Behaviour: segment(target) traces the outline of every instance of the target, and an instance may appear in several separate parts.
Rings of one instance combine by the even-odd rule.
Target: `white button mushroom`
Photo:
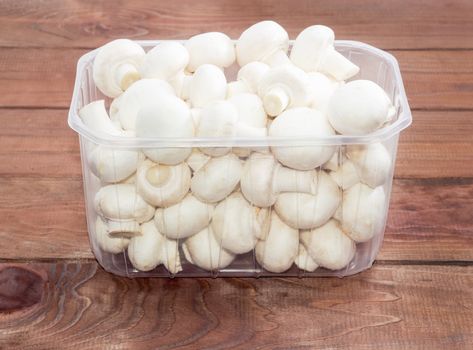
[[[293,228],[302,229],[311,229],[322,225],[332,217],[339,206],[342,200],[341,193],[337,185],[328,174],[323,171],[318,171],[318,181],[317,192],[315,195],[307,193],[288,192],[279,194],[274,207],[280,218]]]
[[[308,74],[308,76],[311,82],[313,95],[312,96],[312,102],[310,105],[310,107],[317,109],[325,113],[328,107],[329,102],[331,97],[337,88],[344,84],[342,82],[338,82],[323,74],[319,72],[312,72]]]
[[[270,68],[267,64],[261,62],[255,61],[247,64],[240,68],[239,72],[238,70],[237,80],[228,84],[227,99],[239,93],[247,92],[254,93],[258,93],[258,89],[259,83],[262,77]]]
[[[136,120],[138,112],[143,106],[161,101],[162,99],[167,98],[168,95],[175,96],[174,90],[166,81],[158,79],[141,79],[130,86],[120,97],[119,102],[114,107],[114,118],[117,118],[120,122],[121,127],[126,130],[135,130],[136,126]]]
[[[227,99],[239,94],[244,93],[249,93],[251,92],[249,88],[243,83],[240,81],[232,81],[227,83]]]
[[[236,54],[238,65],[243,66],[254,61],[268,61],[275,60],[275,56],[285,56],[289,46],[289,39],[288,34],[282,26],[273,21],[261,21],[246,29],[241,35],[236,44]]]
[[[236,107],[238,115],[238,122],[245,125],[257,128],[266,128],[267,122],[267,116],[261,100],[258,95],[251,93],[241,93],[230,98],[227,100]],[[249,156],[252,150],[260,152],[268,152],[268,147],[242,147],[242,148],[233,148],[234,153],[241,157],[245,157]],[[263,131],[261,131],[261,132],[263,136]]]
[[[144,201],[142,197],[137,193],[135,185],[131,184],[114,184],[103,187],[96,193],[94,201],[94,206],[97,213],[105,218],[113,220],[135,220],[140,223],[150,220],[154,214],[154,208]]]
[[[274,137],[305,137],[309,138],[328,137],[336,134],[323,114],[317,110],[304,107],[290,109],[284,112],[275,119],[269,128],[268,135]],[[307,170],[315,168],[327,162],[333,155],[336,149],[336,146],[272,146],[272,150],[276,158],[283,164],[289,167],[300,170]]]
[[[362,182],[373,188],[383,185],[387,181],[390,176],[391,168],[392,167],[391,156],[383,144],[378,143],[367,145],[351,145],[347,147],[347,157],[352,161],[361,181]]]
[[[263,107],[262,101],[258,95],[251,93],[242,93],[232,97],[227,100],[234,105],[237,111],[238,115],[238,121],[246,125],[259,128],[263,128],[266,127],[267,121],[267,116]]]
[[[95,84],[100,91],[107,96],[111,97],[115,97],[119,95],[124,91],[134,82],[140,79],[140,75],[138,70],[145,56],[145,52],[139,44],[127,39],[117,39],[99,48],[93,64],[93,79]]]
[[[217,205],[213,214],[211,225],[217,241],[223,248],[232,253],[237,254],[241,254],[246,253],[254,249],[258,238],[264,238],[266,235],[265,230],[269,229],[270,210],[251,206],[239,192],[235,192]]]
[[[355,254],[356,247],[353,241],[342,231],[338,222],[334,220],[331,220],[324,225],[318,228],[308,231],[301,231],[300,238],[314,262],[322,267],[332,270],[338,270],[347,266],[353,258]]]
[[[340,150],[338,147],[337,149],[329,160],[325,163],[322,166],[324,170],[337,171],[339,168],[339,162]]]
[[[97,133],[100,133],[112,135],[123,135],[119,128],[116,127],[110,119],[108,115],[105,107],[104,100],[97,100],[86,105],[81,108],[78,113],[82,121],[88,128]]]
[[[204,166],[195,172],[191,180],[191,191],[200,200],[207,203],[215,203],[227,197],[235,188],[239,183],[242,171],[242,164],[238,157],[231,153],[224,156],[210,159]]]
[[[186,160],[186,162],[193,172],[197,172],[200,169],[211,159],[211,157],[205,154],[196,148],[194,148],[191,154]]]
[[[305,271],[312,272],[316,270],[319,266],[312,258],[307,251],[303,244],[299,243],[299,251],[297,257],[296,257],[294,262],[296,266],[300,269]]]
[[[212,64],[222,68],[226,68],[232,65],[235,60],[235,49],[233,41],[228,36],[223,33],[217,32],[208,32],[193,36],[186,41],[185,46],[189,52],[190,60],[186,70],[193,72],[200,66],[204,64]]]
[[[224,268],[231,264],[235,257],[235,255],[222,248],[217,241],[210,226],[190,237],[181,245],[186,259],[191,263],[205,270],[211,271]]]
[[[138,169],[136,185],[138,193],[149,203],[156,206],[169,206],[179,202],[189,192],[191,177],[191,173],[189,168],[186,163],[181,163],[177,165],[169,166],[161,164],[156,164],[149,160],[145,160]]]
[[[154,218],[154,222],[159,231],[164,234],[167,238],[176,239],[183,239],[199,232],[209,225],[213,209],[213,206],[200,201],[191,194],[188,194],[182,201],[166,208],[158,208]]]
[[[315,193],[317,188],[317,174],[314,170],[308,171],[299,171],[281,166],[274,158],[272,154],[262,154],[254,153],[246,160],[241,177],[241,190],[246,199],[251,203],[259,207],[269,207],[275,203],[279,193],[284,192],[300,192]]]
[[[359,72],[359,68],[342,55],[335,50],[334,45],[335,34],[332,29],[322,25],[314,25],[303,30],[297,37],[293,45],[290,56],[292,62],[299,67],[307,72],[319,71],[332,76],[338,80],[345,80],[351,78]]]
[[[166,239],[156,228],[152,221],[142,224],[142,231],[141,235],[132,238],[128,246],[128,256],[133,266],[140,271],[150,271],[157,267],[158,265],[163,264],[167,270],[174,274],[182,271],[179,253],[177,243],[176,241]]]
[[[136,121],[136,136],[146,138],[192,138],[194,135],[194,126],[189,107],[180,99],[172,95],[168,95],[157,103],[149,104],[145,105],[139,110]],[[169,165],[173,165],[183,162],[190,154],[193,149],[185,147],[164,147],[162,148],[147,148],[143,150],[147,157],[157,162]]]
[[[395,113],[395,109],[386,93],[380,86],[373,82],[368,80],[355,80],[347,83],[337,89],[333,94],[330,100],[327,110],[328,117],[331,124],[337,132],[346,135],[365,135],[378,129],[391,120]]]
[[[299,238],[298,230],[291,228],[282,221],[280,219],[275,212],[272,212],[271,219],[270,228],[264,240],[258,241],[256,245],[256,258],[258,263],[265,269],[271,272],[278,273],[282,273],[290,268],[298,254]]]
[[[356,184],[360,182],[360,178],[354,164],[348,159],[344,158],[342,164],[336,171],[332,171],[329,173],[332,178],[337,184],[341,189],[345,190]]]
[[[198,67],[189,83],[189,100],[193,108],[194,107],[203,107],[212,102],[225,99],[227,92],[227,82],[224,72],[218,67],[211,64],[205,64]]]
[[[370,240],[374,235],[382,232],[382,228],[384,224],[385,214],[385,205],[386,197],[382,187],[378,187],[373,189],[364,184],[359,183],[344,191],[341,211],[338,212],[336,217],[341,221],[343,230],[353,240],[357,242],[364,242]]]
[[[88,147],[86,153],[88,157],[88,163],[91,171],[95,175],[103,182],[108,183],[120,182],[128,177],[136,171],[138,164],[142,160],[142,155],[139,151],[115,149],[101,145],[94,147]],[[104,133],[114,135],[123,135],[123,132],[118,129],[111,121],[106,111],[103,100],[98,100],[83,107],[79,112],[80,117],[86,126],[92,130],[99,133]]]
[[[125,250],[128,246],[130,240],[127,238],[113,238],[109,236],[109,229],[107,225],[101,217],[97,217],[95,225],[94,237],[99,247],[103,250],[110,253],[115,254],[119,253]]]
[[[160,43],[148,52],[141,67],[141,73],[144,78],[152,78],[165,80],[171,84],[177,96],[185,100],[188,99],[188,88],[191,77],[185,70],[185,69],[189,62],[189,54],[186,48],[181,43],[174,41],[165,41]]]
[[[225,138],[242,137],[264,137],[266,134],[266,127],[255,127],[239,122],[239,117],[238,110],[233,103],[225,100],[215,102],[202,109],[199,118],[199,122],[196,131],[196,136],[203,137]],[[231,149],[227,147],[204,147],[199,149],[204,153],[213,156],[220,156],[228,153]]]
[[[273,117],[279,115],[285,110],[291,107],[298,107],[307,106],[311,103],[311,99],[313,94],[311,81],[306,73],[297,67],[287,65],[270,69],[262,77],[258,86],[258,93],[263,101],[263,105],[268,115]]]
[[[95,175],[104,183],[113,183],[120,182],[126,179],[136,172],[136,170],[144,158],[143,154],[139,151],[115,149],[101,145],[90,151],[88,159],[89,166],[91,171]]]

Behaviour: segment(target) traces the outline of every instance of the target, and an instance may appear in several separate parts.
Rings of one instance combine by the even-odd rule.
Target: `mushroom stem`
[[[319,67],[319,71],[328,74],[332,76],[339,81],[348,79],[352,77],[358,73],[359,67],[354,64],[340,53],[333,48],[327,49],[327,50],[325,55],[321,61]]]
[[[274,87],[267,92],[264,97],[263,101],[264,107],[266,111],[269,115],[273,117],[278,115],[286,109],[289,104],[289,97],[287,93],[283,88],[279,87]]]
[[[127,63],[123,63],[117,67],[115,74],[115,80],[117,84],[122,90],[126,90],[131,84],[140,79],[140,75],[137,69],[133,64]]]
[[[179,97],[184,100],[188,100],[189,99],[189,95],[190,83],[192,79],[192,75],[187,75],[183,72],[179,72],[174,78],[169,81],[170,83],[173,87],[178,97]]]
[[[316,194],[317,190],[317,175],[315,171],[299,171],[295,170],[282,166],[278,165],[275,170],[273,181],[273,192],[298,192]]]

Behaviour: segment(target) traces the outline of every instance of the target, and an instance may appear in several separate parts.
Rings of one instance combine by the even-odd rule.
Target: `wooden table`
[[[54,0],[48,1],[0,0],[0,349],[145,349],[152,348],[221,349],[226,348],[257,349],[334,348],[367,349],[473,349],[473,1],[362,1],[231,1],[94,1]],[[115,38],[186,38],[198,32],[221,30],[236,38],[249,25],[268,17],[282,23],[293,39],[302,28],[319,22],[333,27],[338,37],[363,41],[393,53],[399,60],[414,118],[413,126],[401,135],[388,225],[382,250],[373,269],[349,278],[301,279],[293,278],[227,279],[126,279],[107,274],[97,265],[91,252],[86,231],[78,138],[65,124],[77,59],[85,52]]]

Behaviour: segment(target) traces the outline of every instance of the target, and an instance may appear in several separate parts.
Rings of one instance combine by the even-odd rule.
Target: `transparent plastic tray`
[[[105,96],[95,87],[92,77],[92,66],[97,50],[93,50],[80,58],[78,62],[76,79],[68,119],[69,126],[79,134],[87,220],[91,247],[98,261],[104,269],[115,274],[130,277],[160,277],[245,276],[249,277],[266,276],[336,276],[341,277],[354,274],[369,268],[374,261],[382,244],[389,204],[399,133],[411,124],[412,118],[397,61],[392,55],[383,51],[363,43],[352,41],[336,41],[336,49],[360,67],[360,73],[352,79],[366,79],[374,81],[384,89],[393,102],[396,110],[396,114],[391,124],[366,136],[347,136],[339,135],[321,138],[277,138],[273,137],[255,138],[234,138],[230,139],[216,138],[127,138],[116,136],[103,137],[88,129],[82,122],[77,113],[85,105],[95,100],[104,99],[108,108],[112,100]],[[391,174],[382,187],[386,195],[384,205],[370,208],[374,211],[381,211],[384,219],[371,240],[356,244],[356,252],[350,263],[340,270],[330,270],[320,267],[313,272],[308,272],[297,268],[294,264],[287,271],[280,273],[269,272],[258,264],[254,250],[237,256],[232,263],[224,268],[215,268],[204,270],[188,262],[181,247],[185,239],[176,240],[183,270],[173,275],[162,264],[150,271],[138,271],[130,262],[126,249],[115,254],[103,250],[97,240],[96,229],[97,214],[94,208],[94,199],[97,192],[105,185],[92,172],[89,165],[92,150],[99,145],[114,150],[140,150],[154,148],[182,148],[230,147],[240,149],[260,147],[275,147],[282,148],[319,146],[324,145],[337,147],[338,165],[342,167],[347,146],[355,144],[366,145],[374,143],[383,143],[392,158]],[[147,41],[136,41],[147,51],[162,41],[157,39]],[[228,82],[235,78],[238,67],[234,66],[225,71]],[[329,171],[322,166],[315,170],[322,171]],[[220,257],[221,251],[211,252]],[[240,157],[241,161],[245,161],[248,157]]]

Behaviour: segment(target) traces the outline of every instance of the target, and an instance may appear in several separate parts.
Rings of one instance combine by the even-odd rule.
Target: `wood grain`
[[[67,109],[0,109],[0,176],[6,177],[77,178],[81,178],[81,171],[78,136],[66,125]],[[413,116],[414,120],[413,124],[401,134],[395,172],[396,178],[406,178],[473,177],[473,140],[471,136],[473,132],[473,112],[459,111],[416,111]]]
[[[235,279],[131,279],[117,278],[105,272],[93,263],[72,262],[53,264],[25,264],[12,267],[2,263],[2,275],[16,277],[22,274],[41,276],[32,278],[34,288],[44,285],[41,296],[33,306],[25,302],[24,307],[8,314],[0,313],[0,347],[11,349],[100,349],[178,349],[316,349],[339,348],[362,349],[468,349],[473,341],[473,266],[376,266],[363,274],[343,279],[293,279],[287,278]],[[5,286],[0,284],[0,298],[5,292]]]
[[[88,240],[83,197],[82,182],[79,178],[75,179],[17,177],[0,179],[0,216],[2,223],[0,230],[0,257],[7,259],[92,258]],[[378,257],[379,260],[448,261],[473,261],[473,241],[470,236],[473,231],[473,219],[470,211],[473,206],[473,178],[460,181],[446,179],[428,180],[395,180],[393,189],[387,227],[383,247]]]
[[[0,87],[0,107],[69,107],[72,95],[77,59],[87,51],[79,49],[64,50],[60,49],[31,49],[9,48],[0,50],[0,79],[3,83]],[[473,109],[473,50],[467,51],[397,51],[393,54],[398,58],[411,108],[416,109]]]
[[[46,2],[16,1],[0,1],[0,45],[14,47],[80,47],[95,48],[112,39],[120,37],[139,38],[185,38],[200,32],[220,30],[235,38],[248,26],[261,20],[272,19],[282,24],[293,38],[305,27],[315,24],[323,24],[333,27],[338,38],[364,41],[379,47],[391,49],[408,48],[473,48],[473,24],[471,20],[473,5],[470,0],[452,1],[389,1],[381,2],[374,0],[355,2],[339,0],[332,1],[252,0],[194,1],[190,0],[180,1],[178,5],[168,1],[121,1],[117,3],[111,0],[82,2],[71,0],[54,0]]]

